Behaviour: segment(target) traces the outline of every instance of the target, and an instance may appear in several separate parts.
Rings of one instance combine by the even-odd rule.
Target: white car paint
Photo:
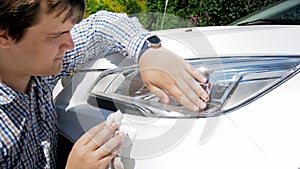
[[[125,114],[121,125],[136,129],[136,134],[134,138],[130,157],[135,159],[134,169],[171,169],[194,168],[216,169],[220,168],[241,169],[300,169],[300,131],[299,98],[300,94],[300,73],[262,97],[243,107],[227,114],[215,117],[192,119],[143,117]],[[263,56],[274,55],[278,56],[293,55],[300,55],[300,26],[251,26],[247,27],[227,26],[216,27],[186,28],[154,32],[161,37],[163,46],[185,58],[232,56]],[[91,86],[91,80],[83,80],[80,85],[74,92],[70,103],[67,108],[69,109],[77,105],[86,104],[85,96]],[[171,141],[167,139],[154,142],[155,138],[168,133],[171,129],[186,132],[174,144],[160,152],[155,152],[154,149]],[[60,128],[63,133],[67,135],[70,127],[67,116],[61,116]],[[96,74],[88,73],[86,79],[96,79]],[[78,118],[85,114],[78,111]],[[88,125],[96,123],[87,121]],[[102,115],[95,115],[94,119]],[[207,125],[212,128],[207,129]],[[184,128],[185,123],[188,127]],[[200,138],[205,136],[204,140]]]

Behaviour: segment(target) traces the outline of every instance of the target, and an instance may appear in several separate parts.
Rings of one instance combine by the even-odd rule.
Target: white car
[[[123,145],[121,156],[126,169],[171,169],[194,168],[217,169],[221,168],[240,169],[300,169],[300,112],[299,108],[300,84],[300,26],[295,24],[273,25],[262,25],[199,27],[164,30],[155,32],[161,38],[163,46],[173,51],[184,58],[194,66],[205,73],[213,87],[209,90],[211,98],[206,109],[197,113],[192,113],[173,100],[169,105],[163,104],[145,88],[141,80],[136,64],[117,53],[112,53],[103,59],[96,59],[81,67],[69,81],[62,86],[57,85],[55,92],[60,134],[71,142],[75,142],[83,133],[93,126],[106,119],[108,115],[116,111],[123,112],[122,129],[129,133]],[[202,87],[208,87],[204,83]]]

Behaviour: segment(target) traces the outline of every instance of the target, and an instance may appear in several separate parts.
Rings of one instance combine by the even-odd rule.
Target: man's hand
[[[121,143],[125,136],[121,133],[114,136],[114,132],[119,128],[119,124],[115,122],[107,123],[103,122],[89,130],[84,135],[80,137],[74,145],[69,155],[66,167],[66,169],[83,169],[81,168],[90,169],[105,169],[107,166],[116,155],[121,147]]]
[[[139,61],[139,65],[142,78],[144,82],[148,89],[165,103],[169,103],[170,99],[168,94],[172,95],[178,102],[185,106],[189,109],[195,112],[199,111],[199,109],[203,109],[206,107],[206,103],[209,99],[209,94],[197,83],[206,83],[207,81],[206,77],[198,70],[194,68],[184,60],[175,54],[162,47],[158,49],[154,49],[150,48],[145,51],[141,57]]]

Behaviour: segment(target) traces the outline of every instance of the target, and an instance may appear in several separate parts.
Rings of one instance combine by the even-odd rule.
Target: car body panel
[[[126,168],[142,169],[189,168],[229,168],[233,169],[248,168],[273,168],[283,169],[300,167],[299,153],[300,149],[300,135],[298,131],[300,127],[299,103],[300,89],[300,73],[265,95],[245,106],[221,116],[205,118],[169,118],[147,117],[125,114],[121,125],[133,129],[132,144],[126,145],[131,149],[127,154],[131,161],[125,164]],[[273,56],[300,55],[300,26],[255,26],[247,27],[225,26],[220,27],[186,28],[153,32],[161,37],[163,46],[186,59],[197,58],[235,56]],[[104,59],[93,61],[81,68],[82,72],[77,72],[65,87],[55,90],[56,102],[59,121],[59,128],[61,133],[74,143],[80,135],[91,127],[104,120],[112,111],[101,108],[97,108],[87,103],[89,92],[102,71],[87,71],[102,68],[114,68],[124,64],[124,60],[114,65],[112,60]]]
[[[162,42],[163,46],[177,53],[184,58],[214,57],[217,56],[239,56],[276,55],[299,54],[299,45],[300,31],[299,26],[279,25],[275,26],[267,25],[258,25],[256,26],[246,26],[242,27],[234,26],[218,26],[210,27],[186,28],[160,31],[156,33],[162,37]]]

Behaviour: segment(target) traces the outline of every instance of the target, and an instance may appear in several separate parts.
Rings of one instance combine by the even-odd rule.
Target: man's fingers
[[[194,79],[192,82],[188,83],[182,80],[179,80],[178,83],[181,95],[182,99],[182,103],[183,105],[187,105],[189,106],[188,108],[192,107],[191,111],[199,111],[199,108],[203,109],[206,107],[206,103],[200,99],[198,94],[199,90],[204,90],[199,86],[194,82],[195,83],[193,83]],[[193,90],[191,87],[192,86],[195,88]],[[195,106],[198,108],[197,110],[195,107]],[[189,85],[191,84],[195,84],[193,85]],[[193,106],[190,105],[193,104]]]
[[[152,93],[162,101],[163,103],[168,104],[170,101],[168,94],[167,94],[162,90],[160,88],[153,85],[151,85],[147,86],[147,87],[151,93]]]
[[[112,137],[115,131],[119,126],[120,125],[116,122],[112,122],[105,126],[102,130],[98,131],[98,133],[91,139],[90,140],[88,144],[86,145],[88,149],[92,150],[96,150],[97,149],[101,146],[109,139]]]
[[[187,96],[191,101],[195,101],[193,102],[198,105],[203,109],[203,108],[204,107],[200,106],[200,101],[199,97],[205,102],[209,100],[209,95],[205,89],[189,74],[185,72],[181,74],[183,80],[179,81],[179,85],[182,86],[181,89],[183,94],[187,95]],[[198,99],[197,100],[193,94],[192,94],[191,90],[193,91],[196,96],[197,94]],[[188,87],[186,86],[187,84],[188,86]],[[201,103],[202,104],[202,100]]]
[[[199,107],[192,103],[182,92],[177,86],[170,86],[168,89],[168,91],[178,102],[192,111],[197,112],[199,111]]]
[[[153,71],[158,72],[163,79],[154,84],[152,84],[152,82],[145,83],[147,86],[148,90],[158,97],[163,103],[167,104],[171,101],[168,95],[172,95],[178,102],[192,111],[196,112],[199,111],[199,108],[204,109],[206,106],[205,102],[200,99],[199,97],[206,101],[210,98],[209,97],[205,90],[201,87],[193,77],[183,69],[180,73],[176,74],[177,78],[173,77],[172,74],[171,74],[166,71],[161,70],[157,69],[148,69],[148,71],[152,70]],[[145,74],[150,73],[145,71],[143,73]],[[165,89],[168,93],[164,92]],[[174,80],[177,79],[177,81]]]
[[[112,155],[109,155],[105,157],[98,161],[98,165],[100,169],[101,168],[105,166],[107,166],[111,163],[112,159],[116,156],[114,154],[110,154]]]
[[[102,129],[106,126],[105,122],[103,122],[95,126],[82,135],[78,141],[77,139],[77,144],[84,145],[88,144],[101,130],[104,130]]]
[[[196,106],[201,109],[204,109],[206,106],[205,100],[209,97],[208,96],[202,87],[193,79],[191,79],[193,80],[187,83],[183,80],[178,82],[180,87],[180,89],[183,95],[186,96],[189,101]],[[200,97],[203,99],[202,101],[200,98]]]
[[[194,68],[192,65],[185,63],[187,68],[188,73],[192,75],[193,77],[193,78],[202,83],[207,83],[208,80],[206,76],[199,70]]]
[[[124,139],[125,138],[125,134],[121,132],[122,133],[120,133],[115,136],[111,138],[94,152],[97,154],[98,154],[99,159],[100,159],[108,155],[112,155],[115,156],[119,150],[120,146],[121,147],[120,145]]]

